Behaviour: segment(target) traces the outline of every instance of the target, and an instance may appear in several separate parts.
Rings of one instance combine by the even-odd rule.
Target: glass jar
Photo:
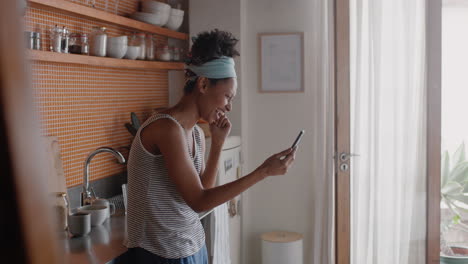
[[[88,38],[87,34],[73,33],[71,35],[70,33],[69,46],[69,52],[75,54],[89,54],[89,51]]]
[[[154,48],[154,44],[153,35],[152,34],[148,34],[146,37],[146,60],[154,60],[155,58]]]
[[[81,54],[88,55],[89,55],[89,49],[88,34],[81,34]]]
[[[166,45],[164,46],[160,49],[160,50],[158,54],[158,59],[164,61],[169,61],[171,60],[171,56],[169,51],[169,47]]]
[[[81,34],[79,33],[72,33],[70,34],[69,43],[69,52],[73,54],[80,54],[82,53],[81,38]]]
[[[69,53],[68,50],[69,43],[69,39],[70,33],[68,29],[64,26],[62,30],[61,47],[61,48],[62,53]]]
[[[41,34],[38,32],[34,32],[33,37],[34,38],[33,49],[37,50],[41,50]]]
[[[40,50],[41,48],[41,44],[40,33],[38,32],[30,32],[26,31],[25,34],[25,38],[26,48],[31,49]]]
[[[62,39],[62,29],[56,25],[51,29],[50,30],[50,51],[57,52],[61,53],[62,51],[61,47]]]
[[[180,51],[178,47],[174,47],[173,50],[173,60],[176,61],[181,61]]]
[[[67,218],[68,218],[69,210],[69,205],[67,197],[67,194],[64,192],[56,192],[55,195],[54,211],[55,213],[56,221],[58,228],[58,230],[63,231],[67,229],[68,225]]]
[[[146,45],[145,34],[143,33],[137,33],[136,36],[136,46],[140,46],[140,53],[137,59],[141,60],[145,60],[146,56]]]
[[[181,62],[185,61],[186,57],[184,56],[186,55],[183,48],[179,48],[179,51],[180,61],[183,61]]]
[[[107,36],[105,27],[94,27],[92,32],[91,35],[90,48],[90,52],[89,50],[90,55],[103,57],[106,56]]]

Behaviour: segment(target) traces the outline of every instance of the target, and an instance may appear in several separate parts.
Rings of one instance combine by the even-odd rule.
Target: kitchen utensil
[[[137,131],[130,123],[125,123],[125,126],[130,133],[134,136],[136,135]]]
[[[131,116],[132,126],[136,129],[138,130],[140,126],[140,124],[139,120],[137,116],[134,112],[131,112]]]

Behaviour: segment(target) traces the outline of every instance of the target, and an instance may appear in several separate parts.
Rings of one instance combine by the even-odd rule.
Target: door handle
[[[350,153],[342,152],[339,156],[341,162],[345,162],[349,160],[351,157],[355,156],[359,156],[359,154]]]

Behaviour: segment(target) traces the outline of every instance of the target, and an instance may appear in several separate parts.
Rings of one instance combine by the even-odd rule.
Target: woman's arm
[[[222,144],[221,146],[213,144],[211,144],[210,150],[207,162],[205,163],[205,153],[206,151],[205,136],[203,131],[200,127],[198,130],[200,132],[202,155],[203,159],[201,173],[201,181],[204,189],[208,189],[214,187],[216,183],[217,174],[219,165],[219,159],[221,154],[222,148]]]
[[[158,126],[165,128],[163,129],[154,129],[154,139],[164,157],[169,176],[184,200],[195,212],[203,212],[211,209],[234,198],[253,185],[268,176],[275,175],[285,174],[294,159],[294,151],[290,149],[274,155],[268,159],[258,168],[253,172],[233,182],[220,186],[212,188],[204,188],[187,150],[186,145],[184,131],[176,124],[172,120],[162,119],[155,122],[159,122]],[[285,156],[284,160],[279,158]]]

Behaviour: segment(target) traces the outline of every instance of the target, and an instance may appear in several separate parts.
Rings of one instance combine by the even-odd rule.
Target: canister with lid
[[[58,226],[58,230],[62,231],[67,229],[68,225],[67,220],[69,212],[69,205],[67,197],[67,194],[64,192],[57,192],[55,193],[54,194],[55,198],[54,209],[55,214],[56,222]]]
[[[56,25],[51,29],[50,30],[50,51],[57,52],[61,53],[62,51],[62,29]]]
[[[106,56],[107,36],[105,27],[94,27],[92,32],[91,34],[90,51],[90,55],[103,57]]]

